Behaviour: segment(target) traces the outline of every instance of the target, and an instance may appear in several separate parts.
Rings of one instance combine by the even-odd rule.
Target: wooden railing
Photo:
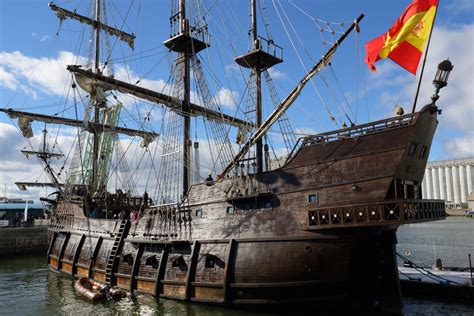
[[[398,225],[408,223],[424,222],[444,219],[446,215],[445,208],[445,204],[443,200],[388,200],[367,204],[345,205],[341,206],[327,207],[308,211],[308,230],[314,230],[358,226],[391,225]]]
[[[315,135],[308,136],[304,138],[302,146],[309,146],[318,143],[322,143],[329,142],[351,137],[351,138],[358,137],[368,134],[382,131],[391,128],[396,128],[411,125],[417,113],[413,113],[372,122],[351,127],[332,131]]]

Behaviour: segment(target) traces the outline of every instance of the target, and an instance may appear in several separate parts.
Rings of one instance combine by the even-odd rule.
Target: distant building
[[[474,210],[474,193],[471,193],[468,198],[468,209],[473,210]]]
[[[26,206],[28,204],[27,210],[28,214],[38,217],[42,216],[44,213],[44,207],[42,203],[36,202],[32,200],[15,199],[11,199],[0,197],[0,218],[6,214],[6,220],[12,220],[17,214],[20,218],[24,218],[24,214]]]
[[[465,159],[438,161],[428,163],[425,171],[425,175],[422,184],[422,194],[425,199],[442,199],[446,201],[446,206],[449,208],[468,208],[468,196],[473,193],[473,184],[474,180],[473,176],[474,166],[474,158]]]

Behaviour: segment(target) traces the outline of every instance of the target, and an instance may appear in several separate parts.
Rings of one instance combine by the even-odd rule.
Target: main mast
[[[180,113],[183,117],[183,135],[182,145],[183,151],[182,160],[182,195],[184,196],[188,191],[190,184],[190,151],[191,147],[190,128],[191,105],[190,98],[191,93],[190,80],[190,68],[191,58],[200,51],[208,47],[208,43],[193,36],[189,25],[189,21],[186,15],[186,0],[179,0],[178,12],[170,17],[172,31],[176,22],[178,25],[177,33],[172,35],[164,44],[169,49],[178,53],[178,58],[177,63],[184,63],[184,69],[182,86],[184,90]]]
[[[184,98],[182,108],[184,115],[184,123],[183,146],[183,196],[185,195],[189,187],[190,181],[189,182],[190,174],[190,117],[188,113],[190,112],[190,52],[191,46],[185,44],[184,51],[180,53],[181,56],[184,60],[184,76],[183,80],[184,90]],[[185,0],[180,0],[179,5],[179,9],[181,13],[181,27],[182,33],[189,38],[189,23],[186,16]]]
[[[96,127],[95,131],[93,134],[93,157],[92,168],[91,187],[92,192],[100,189],[97,186],[98,159],[99,157],[99,130],[97,129],[99,122],[99,109],[101,105],[97,93],[97,88],[95,85],[91,94],[91,98],[92,104],[94,108],[94,120]],[[100,67],[100,12],[100,0],[96,0],[96,14],[95,35],[96,35],[95,42],[95,74],[101,74]]]

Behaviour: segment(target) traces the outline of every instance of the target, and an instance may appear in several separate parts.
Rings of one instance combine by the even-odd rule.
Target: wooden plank
[[[275,288],[300,287],[320,285],[330,285],[335,284],[342,283],[346,280],[340,279],[335,279],[333,280],[315,280],[303,281],[285,282],[263,283],[234,283],[230,284],[230,287],[235,288]]]
[[[103,240],[102,237],[99,236],[99,237],[97,240],[96,246],[95,246],[93,254],[91,259],[90,260],[89,273],[88,277],[91,278],[92,278],[94,270],[93,272],[93,270],[96,259]]]
[[[75,275],[77,272],[77,264],[80,254],[82,247],[86,238],[86,234],[82,234],[81,238],[77,246],[73,259],[72,264],[72,268],[71,275]]]
[[[231,282],[231,278],[233,265],[236,242],[234,239],[230,239],[229,241],[225,259],[224,275],[223,294],[223,299],[224,303],[229,302],[230,300],[230,295],[229,286]]]
[[[159,265],[158,266],[156,278],[155,283],[155,287],[154,292],[156,297],[160,297],[159,289],[160,283],[163,278],[165,273],[168,256],[171,248],[170,245],[165,245],[165,246],[160,257]]]
[[[54,231],[53,236],[50,243],[47,254],[47,262],[49,265],[50,261],[50,257],[52,250],[54,246],[54,244],[56,241],[58,233]]]
[[[200,244],[196,239],[193,244],[193,248],[192,250],[190,263],[188,267],[187,275],[186,276],[185,295],[184,295],[186,300],[189,300],[190,296],[191,288],[191,282],[194,281],[195,277],[196,269],[200,248]]]
[[[139,244],[138,250],[135,255],[133,264],[132,269],[130,287],[130,291],[133,295],[133,293],[136,288],[136,278],[138,274],[140,266],[141,259],[144,249],[145,244]]]
[[[66,235],[61,248],[58,258],[58,270],[61,270],[62,266],[62,262],[61,261],[64,255],[65,250],[67,246],[67,244],[71,235],[71,234],[69,231]]]

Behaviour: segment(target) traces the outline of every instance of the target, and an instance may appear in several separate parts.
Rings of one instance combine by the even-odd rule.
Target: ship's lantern
[[[450,73],[454,67],[451,62],[447,59],[439,63],[437,72],[433,81],[433,83],[436,89],[436,95],[439,90],[447,85],[448,78]]]

